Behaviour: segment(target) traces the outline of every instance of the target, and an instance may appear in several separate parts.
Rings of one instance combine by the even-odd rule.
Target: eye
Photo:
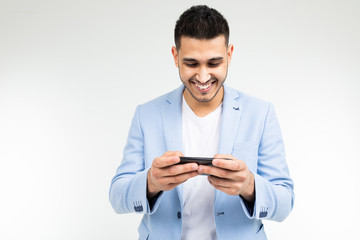
[[[185,63],[186,66],[191,67],[197,67],[198,65],[198,63]]]
[[[218,62],[209,62],[208,65],[210,67],[216,67],[220,65],[220,63]]]

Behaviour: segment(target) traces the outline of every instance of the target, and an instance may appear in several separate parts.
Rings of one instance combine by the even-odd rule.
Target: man
[[[194,6],[183,13],[175,25],[175,43],[176,47],[172,47],[172,54],[182,82],[182,86],[167,94],[137,107],[131,126],[122,161],[111,184],[110,193],[110,202],[117,213],[137,212],[145,214],[138,230],[140,235],[139,239],[197,239],[266,239],[262,219],[281,221],[287,217],[293,206],[293,183],[289,176],[280,129],[272,105],[224,85],[233,51],[233,45],[229,43],[229,28],[226,20],[219,12],[206,6]],[[212,165],[199,165],[195,163],[178,164],[181,156],[200,157],[213,157]]]

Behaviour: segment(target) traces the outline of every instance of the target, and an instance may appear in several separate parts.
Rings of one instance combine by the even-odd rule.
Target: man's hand
[[[184,155],[180,152],[176,152],[168,151],[161,156],[155,159],[154,160],[150,169],[147,176],[147,197],[150,199],[154,197],[158,193],[161,191],[166,191],[174,189],[175,187],[189,179],[202,173],[197,172],[199,166],[195,163],[173,165],[180,162],[180,156]]]
[[[226,155],[216,154],[212,163],[214,167],[202,165],[199,166],[198,173],[204,173],[209,174],[208,179],[211,185],[212,185],[217,189],[228,194],[233,195],[241,195],[248,203],[253,203],[255,199],[255,183],[253,174],[249,170],[247,166],[243,161],[235,159],[232,155]],[[225,160],[224,158],[229,159],[231,160]]]

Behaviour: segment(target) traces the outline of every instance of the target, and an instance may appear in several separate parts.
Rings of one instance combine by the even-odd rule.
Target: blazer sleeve
[[[290,213],[293,207],[294,201],[293,182],[290,176],[285,157],[284,143],[283,142],[280,127],[272,104],[269,104],[262,135],[259,146],[258,155],[258,163],[257,172],[253,173],[255,178],[255,201],[252,215],[248,210],[245,211],[249,218],[262,219],[266,219],[278,221],[283,221]],[[243,203],[244,208],[247,209],[246,204]]]
[[[147,191],[147,174],[149,169],[145,169],[144,154],[144,139],[141,127],[140,114],[140,105],[136,109],[136,110],[132,121],[127,140],[123,153],[123,158],[121,164],[117,169],[116,174],[112,179],[109,194],[109,199],[113,208],[116,213],[127,213],[131,212],[142,213],[152,213],[157,207],[157,206],[161,197],[160,195],[155,204],[151,209],[146,195]]]

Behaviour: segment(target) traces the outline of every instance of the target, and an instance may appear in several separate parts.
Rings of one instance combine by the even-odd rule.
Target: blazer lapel
[[[183,152],[182,137],[182,95],[184,87],[180,85],[180,87],[168,94],[167,96],[165,105],[162,110],[161,114],[163,127],[163,131],[165,139],[166,149],[168,151],[179,151]],[[181,205],[182,207],[182,183],[176,187]]]
[[[179,88],[173,91],[167,95],[165,106],[163,108],[161,113],[163,128],[164,135],[165,139],[166,149],[168,151],[182,151],[182,97],[183,87],[179,87]]]
[[[238,101],[239,95],[235,90],[224,85],[224,94],[222,116],[221,129],[219,143],[218,154],[231,154],[232,152],[241,116],[242,108],[242,104]]]

